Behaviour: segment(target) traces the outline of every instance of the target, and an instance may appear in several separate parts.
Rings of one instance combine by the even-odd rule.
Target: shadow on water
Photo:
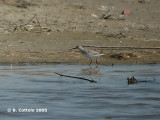
[[[80,119],[90,120],[105,119],[121,120],[128,119],[126,120],[138,119],[159,120],[160,116],[159,110],[160,108],[160,97],[159,93],[160,89],[160,73],[160,65],[134,65],[106,66],[101,65],[98,67],[91,67],[83,65],[68,65],[61,64],[57,65],[38,65],[30,66],[32,65],[22,66],[12,66],[11,70],[9,66],[0,66],[0,96],[1,100],[0,115],[0,119],[14,120],[29,119],[46,119],[44,120],[57,119],[65,120],[67,119],[71,120]],[[138,80],[150,80],[155,79],[155,82],[142,82],[135,84],[128,85],[127,77],[134,76]],[[19,111],[20,107],[22,109],[47,109],[47,112],[23,112]],[[87,81],[76,79],[82,77],[87,79],[96,80],[98,83],[92,84]],[[60,76],[54,73],[56,72],[66,76]],[[78,78],[65,77],[67,76],[73,76]],[[8,111],[9,107],[11,110],[10,112]],[[14,110],[18,111],[16,112],[12,111]]]

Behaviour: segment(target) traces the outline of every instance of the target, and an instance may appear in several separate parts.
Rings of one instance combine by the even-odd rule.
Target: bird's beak
[[[77,47],[73,48],[71,49],[77,49]]]

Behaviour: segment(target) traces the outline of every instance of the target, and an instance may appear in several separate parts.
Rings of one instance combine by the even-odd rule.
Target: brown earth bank
[[[160,27],[159,16],[160,12],[159,8],[160,2],[159,0],[103,0],[63,0],[33,0],[35,1],[27,0],[7,0],[9,1],[1,0],[0,3],[0,56],[0,63],[3,64],[42,63],[56,63],[79,64],[89,64],[89,60],[82,55],[78,50],[74,49],[78,44],[84,45],[88,49],[94,49],[104,54],[105,55],[98,59],[99,64],[160,64]],[[122,10],[128,11],[129,13],[122,14]]]

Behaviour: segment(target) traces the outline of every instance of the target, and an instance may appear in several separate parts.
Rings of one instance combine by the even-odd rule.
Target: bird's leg
[[[90,59],[89,67],[91,65],[92,61],[92,59]]]
[[[97,66],[95,67],[98,67],[98,62],[96,58],[96,62]]]
[[[98,66],[98,62],[96,58],[96,63]]]

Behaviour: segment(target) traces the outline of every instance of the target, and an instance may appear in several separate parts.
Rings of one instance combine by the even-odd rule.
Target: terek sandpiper
[[[82,54],[86,57],[90,59],[89,67],[90,66],[92,62],[92,58],[93,60],[95,57],[96,61],[97,66],[98,64],[97,59],[101,56],[105,54],[101,54],[98,52],[93,50],[89,50],[82,47],[82,45],[77,45],[76,48],[79,49]]]

